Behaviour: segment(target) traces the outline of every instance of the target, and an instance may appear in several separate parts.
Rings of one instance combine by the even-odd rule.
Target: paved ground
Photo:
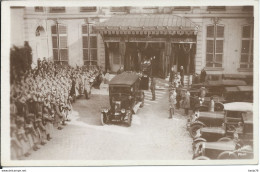
[[[151,93],[146,91],[145,106],[136,113],[133,117],[132,127],[126,127],[122,125],[111,125],[101,126],[100,121],[100,111],[101,107],[108,106],[108,96],[104,88],[102,91],[94,90],[90,100],[80,99],[73,105],[73,114],[71,117],[72,121],[61,131],[55,130],[53,134],[53,139],[40,149],[29,157],[26,159],[41,160],[184,160],[192,158],[191,143],[191,139],[185,127],[186,122],[186,118],[179,114],[175,115],[173,119],[168,119],[168,95],[167,90],[160,89],[156,91],[157,101],[150,101],[151,97]]]

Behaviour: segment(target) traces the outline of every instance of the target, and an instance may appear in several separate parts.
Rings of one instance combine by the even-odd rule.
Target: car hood
[[[220,119],[224,119],[224,113],[209,112],[200,112],[199,114],[199,118],[213,118]]]
[[[203,133],[203,132],[208,133],[214,133],[225,134],[225,130],[223,128],[219,127],[204,127],[200,129],[200,132]]]
[[[206,149],[213,149],[227,151],[232,151],[236,149],[236,144],[232,141],[228,141],[230,142],[208,142],[204,143],[205,150]]]

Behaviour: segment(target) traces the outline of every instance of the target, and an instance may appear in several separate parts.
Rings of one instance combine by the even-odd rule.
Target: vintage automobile
[[[253,110],[253,105],[252,103],[242,102],[232,102],[234,103],[230,103],[224,104],[224,113],[222,112],[199,112],[199,115],[192,115],[190,119],[187,124],[187,127],[192,138],[198,138],[198,137],[206,139],[207,141],[212,140],[216,140],[227,135],[227,131],[232,125],[232,121],[235,125],[236,124],[244,119],[243,118],[242,114],[251,115]],[[223,125],[227,125],[224,128]]]
[[[225,104],[225,107],[224,122],[222,126],[216,127],[203,127],[197,130],[196,133],[195,139],[193,141],[193,149],[200,142],[213,142],[219,140],[225,141],[229,141],[233,139],[235,131],[237,133],[239,137],[243,142],[248,144],[252,144],[253,138],[253,107],[252,103],[240,102],[235,102],[233,103],[229,103]]]
[[[253,102],[253,86],[238,86],[234,87],[227,87],[225,88],[224,97],[226,103],[231,102]]]
[[[131,126],[132,118],[132,114],[136,113],[139,107],[143,107],[144,105],[144,91],[139,88],[140,80],[140,79],[137,73],[133,72],[124,72],[114,77],[109,83],[109,93],[110,109],[106,108],[102,109],[101,116],[101,124],[104,125],[109,123],[113,121],[126,122],[127,126]]]
[[[193,97],[196,93],[197,96],[199,92],[200,94],[200,89],[201,87],[205,87],[206,89],[206,97],[217,96],[223,96],[224,91],[225,93],[225,88],[228,87],[241,86],[245,86],[247,85],[245,81],[241,80],[231,80],[226,79],[226,80],[208,81],[204,83],[195,84],[191,85],[191,87],[190,92]]]
[[[253,153],[253,149],[252,145],[245,145],[247,144],[242,145],[238,142],[236,140],[220,141],[222,140],[215,142],[200,142],[197,146],[194,151],[193,158],[195,160],[200,160],[219,159],[252,159],[254,154]]]

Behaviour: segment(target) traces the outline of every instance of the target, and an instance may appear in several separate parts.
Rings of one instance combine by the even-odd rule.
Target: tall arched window
[[[240,68],[247,69],[253,68],[253,27],[254,29],[253,25],[247,25],[242,27],[242,35],[241,50],[240,67]]]
[[[57,24],[52,26],[51,28],[52,36],[53,56],[54,62],[60,62],[64,64],[68,64],[68,54],[67,37],[67,27],[66,25],[62,25],[57,23]]]
[[[82,33],[83,51],[83,57],[84,65],[97,65],[97,35],[92,32],[92,25],[88,24],[82,26]]]
[[[223,59],[223,54],[224,36],[224,27],[223,25],[213,24],[215,25],[211,25],[207,26],[207,33],[206,44],[207,42],[206,49],[206,67],[214,67],[212,68],[218,67],[222,67]]]

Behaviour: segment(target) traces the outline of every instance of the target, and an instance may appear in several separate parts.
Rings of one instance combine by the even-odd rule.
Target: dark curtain
[[[109,43],[105,43],[105,71],[106,73],[109,69],[110,71],[110,67],[109,54]]]

